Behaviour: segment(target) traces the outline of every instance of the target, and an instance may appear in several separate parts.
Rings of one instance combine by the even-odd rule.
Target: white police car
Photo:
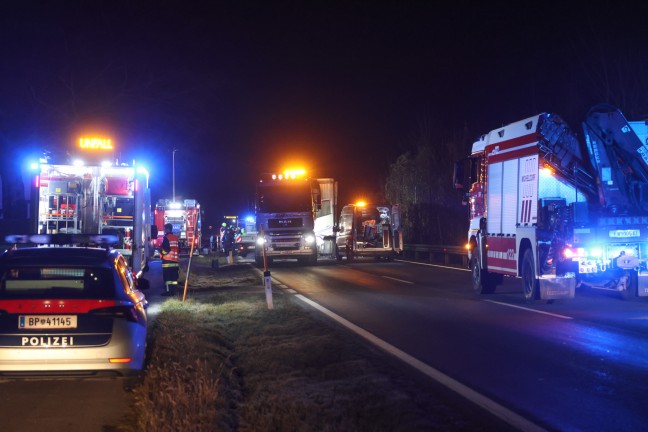
[[[59,245],[13,248],[0,254],[0,375],[91,375],[108,372],[123,376],[137,375],[144,367],[147,327],[146,300],[124,258],[118,251],[88,246],[115,241],[108,236],[66,235],[59,236],[8,236],[7,242],[25,241],[33,243],[58,243]],[[83,244],[87,246],[63,246],[62,243]]]

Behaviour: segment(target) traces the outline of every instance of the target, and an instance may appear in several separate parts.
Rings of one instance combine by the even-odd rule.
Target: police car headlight
[[[315,236],[311,234],[309,234],[304,237],[305,244],[313,244],[315,241]]]
[[[262,246],[263,245],[266,243],[266,239],[263,237],[258,237],[256,241],[258,245]]]

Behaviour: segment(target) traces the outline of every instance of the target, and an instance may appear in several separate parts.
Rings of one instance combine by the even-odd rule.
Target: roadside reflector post
[[[264,270],[264,279],[263,286],[264,284],[266,298],[268,309],[273,309],[273,298],[272,294],[271,275],[270,271],[266,270],[265,272]]]

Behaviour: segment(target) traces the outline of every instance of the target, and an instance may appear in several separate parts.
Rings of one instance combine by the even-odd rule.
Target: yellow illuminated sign
[[[304,169],[288,169],[283,172],[284,173],[276,174],[272,174],[272,179],[275,180],[288,180],[292,179],[301,178],[305,176],[306,172]]]
[[[111,139],[105,138],[83,137],[79,139],[79,148],[86,150],[112,150],[113,148]]]

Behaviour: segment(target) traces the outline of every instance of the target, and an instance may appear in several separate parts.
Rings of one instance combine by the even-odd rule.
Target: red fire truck
[[[182,201],[175,201],[167,199],[159,199],[155,207],[154,214],[154,222],[158,229],[157,247],[161,246],[164,234],[164,225],[168,223],[173,224],[173,232],[179,237],[180,254],[189,254],[193,243],[194,253],[199,253],[201,246],[202,235],[201,234],[201,211],[200,204],[194,199],[186,199]]]
[[[148,172],[141,166],[134,164],[128,165],[112,160],[112,144],[109,139],[99,138],[81,138],[74,152],[76,158],[50,156],[41,161],[35,182],[36,191],[34,195],[35,205],[38,209],[34,230],[40,234],[109,234],[117,236],[119,242],[113,246],[128,259],[136,275],[146,270],[148,259],[152,257],[152,236],[157,236],[150,222],[151,209],[150,202],[150,190],[148,184]]]
[[[617,293],[623,298],[648,297],[648,166],[648,133],[644,122],[628,122],[619,109],[602,103],[592,108],[583,123],[583,142],[558,115],[542,113],[493,130],[475,142],[470,156],[455,166],[455,187],[464,191],[466,203],[470,208],[467,250],[472,273],[473,289],[480,294],[491,294],[504,276],[520,276],[526,301],[574,298],[576,286]]]

